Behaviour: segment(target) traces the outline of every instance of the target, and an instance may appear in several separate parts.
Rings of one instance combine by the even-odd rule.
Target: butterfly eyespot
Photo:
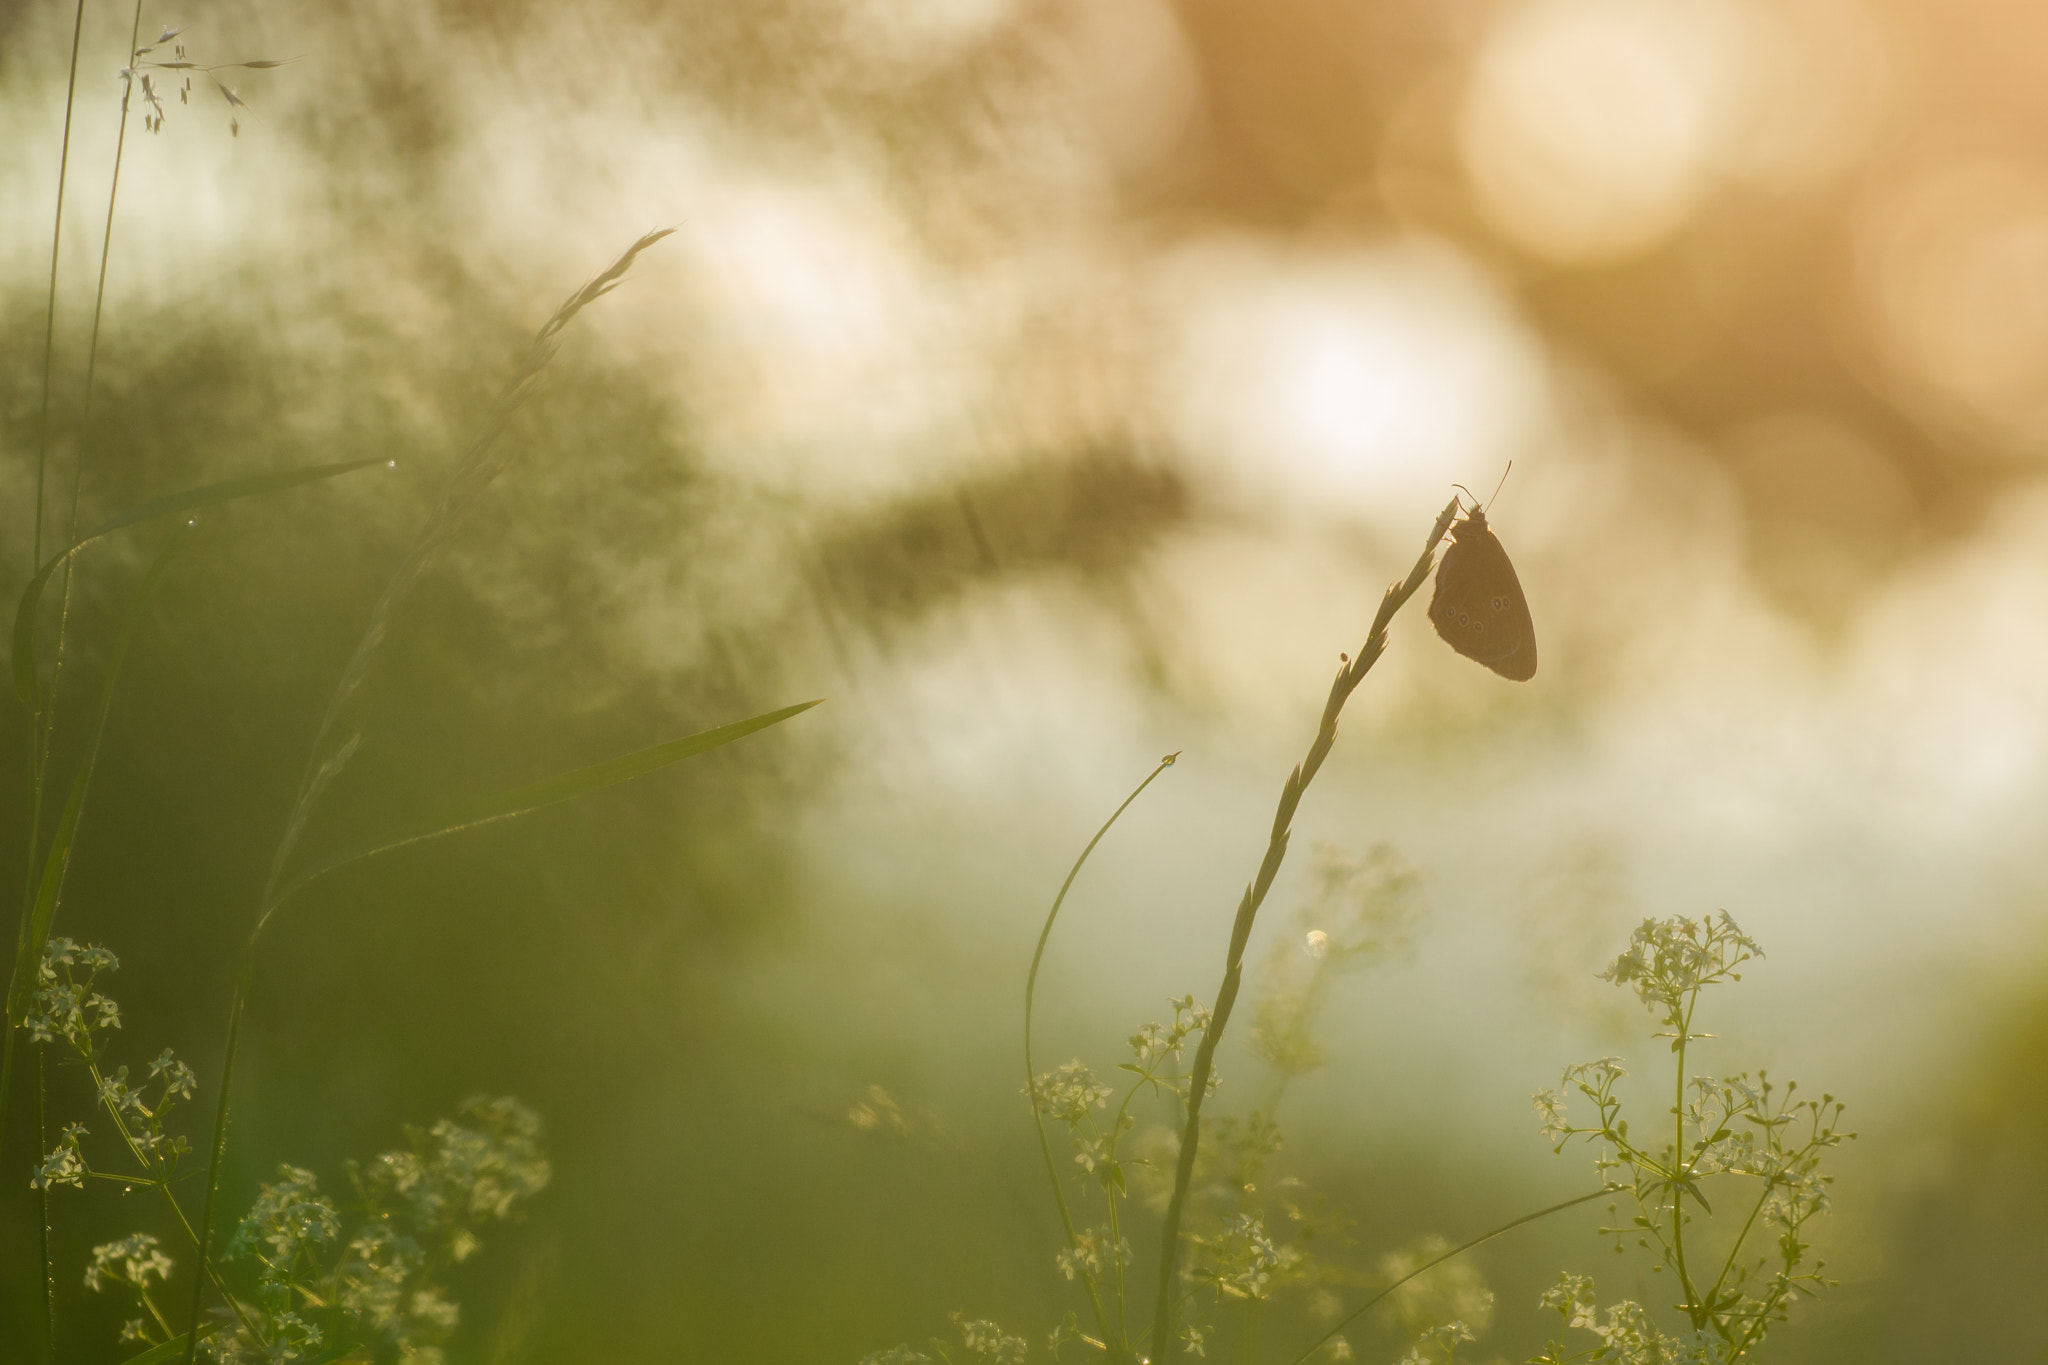
[[[1492,610],[1497,613],[1506,611],[1507,607],[1507,600],[1504,596],[1496,595],[1492,600]]]
[[[1472,627],[1475,633],[1483,633],[1485,629],[1485,625],[1484,621],[1474,621]]]
[[[1468,612],[1460,611],[1458,614],[1458,621],[1461,626],[1465,626],[1471,624],[1471,618]]]

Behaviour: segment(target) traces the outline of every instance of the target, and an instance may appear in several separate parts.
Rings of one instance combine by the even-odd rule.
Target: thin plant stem
[[[193,1243],[198,1253],[203,1279],[210,1280],[249,1333],[260,1344],[267,1345],[262,1334],[249,1318],[243,1305],[231,1295],[213,1260],[207,1255],[189,1218],[170,1187],[161,1162],[152,1161],[144,1152],[119,1110],[111,1100],[103,1099],[103,1106],[131,1157],[141,1168],[152,1173],[145,1183],[162,1194],[187,1239]],[[107,1082],[96,1061],[89,1055],[86,1060],[88,1073],[97,1093],[106,1096]]]
[[[86,362],[85,386],[73,467],[64,542],[67,547],[76,542],[83,475],[89,446],[96,380],[97,354],[104,309],[104,294],[109,271],[111,244],[134,80],[131,76],[123,88],[119,121]],[[46,765],[56,726],[60,684],[63,671],[74,575],[74,562],[67,558],[61,571],[57,631],[52,657],[52,676],[39,719],[43,760]],[[139,44],[141,0],[135,2],[127,67],[133,69]]]
[[[37,445],[35,505],[33,512],[31,572],[41,565],[49,419],[53,385],[54,328],[70,140],[75,106],[76,82],[82,34],[84,0],[76,1],[52,235]],[[31,810],[28,825],[28,877],[22,911],[21,940],[26,943],[34,902],[46,751],[42,739],[41,716],[31,716],[30,739]],[[4,1150],[5,1118],[10,1094],[13,1059],[13,1029],[9,1025],[4,1047],[0,1047],[0,1150]]]
[[[76,82],[82,33],[84,0],[77,0],[75,11],[54,217],[43,357],[43,368],[38,437],[36,503],[34,508],[31,571],[42,563],[41,553],[52,382],[55,311],[69,148],[75,106]]]
[[[44,1318],[47,1359],[54,1362],[56,1358],[55,1287],[50,1241],[49,1185],[45,1181],[38,1190],[39,1276]],[[44,1050],[38,1047],[36,1074],[36,1128],[38,1152],[47,1150],[49,1139],[47,1128],[46,1101],[47,1092]]]
[[[1681,1014],[1674,1046],[1674,1137],[1671,1179],[1673,1252],[1679,1280],[1685,1296],[1684,1309],[1695,1330],[1705,1325],[1703,1311],[1686,1263],[1683,1232],[1684,1222],[1683,1204],[1686,1189],[1687,1163],[1684,1150],[1685,1126],[1684,1098],[1687,1048],[1691,1038],[1690,1023],[1700,993],[1695,988]]]
[[[1187,1109],[1173,1189],[1162,1228],[1159,1279],[1151,1336],[1156,1352],[1170,1349],[1174,1278],[1176,1274],[1182,1216],[1199,1146],[1201,1109],[1212,1073],[1215,1051],[1227,1025],[1240,987],[1242,960],[1257,913],[1285,857],[1299,800],[1335,744],[1338,716],[1349,697],[1386,649],[1390,620],[1426,581],[1438,547],[1460,507],[1455,497],[1443,508],[1408,576],[1387,588],[1367,639],[1356,659],[1345,659],[1333,681],[1315,738],[1306,756],[1285,781],[1259,871],[1240,899],[1227,951],[1225,973],[1197,1050],[1187,1094]]]
[[[64,542],[67,547],[75,542],[83,474],[89,442],[96,377],[97,349],[101,328],[115,214],[133,86],[133,77],[124,85],[102,245],[87,355],[84,395],[74,458]],[[73,585],[73,562],[67,558],[61,571],[57,633],[52,658],[52,678],[39,718],[40,764],[46,766],[56,727],[58,698]],[[128,67],[133,67],[139,42],[142,0],[136,0],[132,23]]]
[[[1097,845],[1125,811],[1160,774],[1177,761],[1179,751],[1163,757],[1147,777],[1137,785],[1091,838],[1069,871],[1046,917],[1027,975],[1024,1010],[1024,1052],[1027,1086],[1043,1158],[1070,1250],[1078,1249],[1078,1237],[1053,1154],[1037,1095],[1037,1076],[1033,1048],[1033,1017],[1036,981],[1052,929],[1065,899],[1079,873]],[[1093,1278],[1083,1274],[1082,1280],[1102,1337],[1128,1356],[1121,1318],[1121,1293],[1116,1333],[1112,1336],[1108,1317]],[[1112,1252],[1115,1256],[1115,1236],[1112,1232]],[[1122,1273],[1119,1259],[1119,1281]]]
[[[24,900],[21,943],[25,946],[35,898],[42,806],[57,717],[58,684],[61,678],[73,583],[73,565],[68,558],[62,569],[57,637],[53,654],[51,683],[30,723],[32,795],[29,825],[28,889]],[[83,472],[89,436],[97,356],[115,210],[133,82],[124,87],[88,352],[84,401],[76,446],[64,544],[75,543]],[[57,252],[53,231],[50,297],[46,327],[42,412],[39,433],[34,551],[34,565],[40,567],[50,385],[51,330],[54,322]],[[70,90],[67,94],[64,148],[61,158],[57,229],[61,229],[64,172],[67,160],[83,4],[81,0],[74,33]],[[4,1132],[6,1098],[12,1071],[12,1030],[4,1047],[0,1047],[0,1132]],[[142,0],[137,0],[133,16],[128,64],[132,68],[139,40]]]
[[[538,387],[563,329],[583,308],[614,289],[640,253],[674,231],[660,228],[643,235],[609,266],[569,297],[536,333],[517,371],[501,391],[483,427],[472,439],[440,501],[373,608],[366,628],[342,673],[316,731],[308,761],[267,874],[256,919],[242,949],[231,999],[197,1243],[202,1260],[207,1256],[226,1142],[234,1064],[262,932],[299,884],[284,885],[284,873],[311,816],[326,791],[354,755],[362,735],[356,730],[330,746],[388,631],[396,609],[418,582],[468,506],[491,484],[509,461],[497,443],[518,410]],[[198,1324],[204,1301],[205,1276],[194,1277],[184,1364],[193,1365],[199,1341]]]
[[[1756,1202],[1729,1250],[1727,1257],[1708,1295],[1709,1302],[1719,1301],[1722,1288],[1733,1268],[1740,1252],[1768,1200],[1772,1190],[1772,1184],[1767,1178]]]
[[[1521,1226],[1608,1195],[1620,1187],[1607,1185],[1599,1189],[1521,1216],[1449,1250],[1417,1267],[1353,1310],[1294,1358],[1290,1365],[1301,1365],[1354,1321],[1408,1282],[1441,1264]]]
[[[87,439],[89,435],[96,376],[97,344],[100,336],[119,183],[125,148],[125,136],[135,77],[131,74],[124,84],[102,246],[88,348],[78,456],[75,460],[66,544],[75,538],[79,498]],[[134,10],[127,68],[132,71],[138,56],[142,0],[138,0]]]

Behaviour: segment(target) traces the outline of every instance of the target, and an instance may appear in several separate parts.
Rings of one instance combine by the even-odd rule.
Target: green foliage
[[[345,1211],[320,1191],[314,1172],[285,1164],[240,1220],[219,1263],[203,1266],[225,1301],[202,1331],[202,1355],[226,1365],[263,1360],[372,1360],[434,1365],[460,1311],[446,1291],[445,1274],[481,1249],[480,1228],[513,1217],[518,1205],[544,1188],[552,1177],[537,1116],[510,1098],[475,1098],[462,1105],[456,1118],[408,1132],[408,1147],[347,1168],[354,1197]],[[37,1043],[61,1044],[83,1066],[113,1137],[109,1158],[87,1152],[88,1126],[70,1122],[38,1165],[33,1184],[43,1189],[102,1181],[158,1193],[189,1249],[197,1239],[173,1188],[191,1145],[167,1126],[179,1101],[194,1098],[197,1077],[166,1048],[136,1081],[110,1057],[113,1036],[122,1026],[120,1007],[99,986],[120,965],[110,950],[53,938],[41,968],[35,1006],[25,1025]],[[178,1262],[146,1231],[94,1247],[83,1279],[88,1290],[124,1296],[139,1315],[125,1322],[121,1340],[155,1351],[179,1345],[186,1337],[174,1329],[160,1297]]]
[[[1824,1157],[1850,1135],[1839,1130],[1843,1106],[1830,1094],[1800,1099],[1797,1082],[1775,1083],[1765,1073],[1688,1077],[1686,1063],[1692,1045],[1713,1038],[1694,1026],[1701,995],[1708,987],[1740,980],[1739,966],[1764,954],[1725,911],[1701,923],[1682,917],[1644,921],[1601,978],[1632,989],[1662,1026],[1672,1060],[1674,1101],[1661,1122],[1648,1120],[1631,1129],[1619,1091],[1625,1070],[1617,1057],[1566,1067],[1562,1083],[1595,1111],[1591,1124],[1573,1124],[1566,1093],[1546,1090],[1534,1097],[1545,1135],[1559,1151],[1576,1138],[1594,1146],[1596,1167],[1613,1188],[1627,1195],[1633,1212],[1607,1230],[1620,1254],[1630,1241],[1656,1258],[1650,1270],[1676,1280],[1684,1331],[1666,1336],[1641,1306],[1624,1300],[1600,1314],[1591,1280],[1568,1274],[1543,1300],[1571,1329],[1592,1333],[1600,1344],[1574,1352],[1555,1340],[1538,1360],[1543,1365],[1583,1360],[1624,1365],[1728,1365],[1750,1358],[1795,1301],[1831,1285],[1811,1245],[1809,1225],[1827,1209],[1831,1176],[1822,1173]],[[1717,1221],[1708,1190],[1727,1213]]]

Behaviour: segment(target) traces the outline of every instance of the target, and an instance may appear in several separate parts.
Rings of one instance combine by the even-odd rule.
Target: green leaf
[[[175,1337],[151,1347],[125,1360],[121,1365],[157,1365],[181,1356],[186,1349],[189,1333],[181,1333]],[[220,1324],[215,1323],[201,1328],[198,1332],[199,1339],[204,1340],[216,1334],[220,1329]]]
[[[152,595],[176,548],[182,543],[182,534],[174,531],[146,575],[124,621],[102,683],[100,701],[86,750],[74,778],[44,863],[31,910],[18,943],[5,1017],[11,1026],[22,1022],[34,995],[39,968],[68,870],[75,838],[120,673]]]
[[[584,796],[647,774],[770,727],[822,703],[819,698],[624,755],[496,795],[457,814],[436,828],[327,860],[297,880],[276,898],[281,902],[308,884],[343,866],[385,853]]]
[[[12,669],[17,693],[32,711],[37,709],[35,642],[38,605],[42,591],[55,570],[80,550],[112,532],[137,523],[322,480],[386,461],[376,457],[240,478],[165,496],[124,510],[48,560],[27,584],[17,607],[13,631]]]

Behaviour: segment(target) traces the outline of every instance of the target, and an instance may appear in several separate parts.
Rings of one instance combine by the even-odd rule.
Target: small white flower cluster
[[[1008,1335],[994,1321],[965,1318],[963,1313],[957,1311],[950,1316],[962,1335],[964,1347],[974,1359],[993,1362],[997,1365],[1021,1365],[1028,1355],[1028,1343],[1025,1338]]]
[[[1723,911],[1700,923],[1679,915],[1663,920],[1645,919],[1632,934],[1629,948],[1599,975],[1602,980],[1633,987],[1646,1006],[1663,1012],[1668,1026],[1682,1030],[1691,1002],[1703,987],[1725,980],[1740,981],[1737,967],[1748,960],[1765,956],[1759,944],[1741,931],[1728,913]]]
[[[924,1353],[912,1350],[902,1343],[881,1351],[873,1352],[863,1358],[859,1365],[933,1365],[932,1358]]]
[[[1476,1337],[1464,1321],[1453,1321],[1425,1329],[1398,1365],[1454,1365],[1457,1348],[1460,1344],[1476,1341]]]
[[[1156,1075],[1162,1064],[1169,1060],[1179,1061],[1189,1038],[1198,1038],[1208,1025],[1211,1014],[1207,1008],[1197,1004],[1194,995],[1168,999],[1175,1012],[1173,1021],[1169,1026],[1150,1021],[1128,1039],[1136,1065],[1135,1071],[1149,1079]]]
[[[1587,1331],[1599,1339],[1599,1346],[1587,1352],[1571,1353],[1561,1341],[1552,1341],[1530,1365],[1564,1365],[1568,1361],[1591,1359],[1606,1365],[1723,1365],[1731,1359],[1729,1344],[1708,1331],[1697,1330],[1675,1337],[1659,1332],[1642,1306],[1630,1300],[1621,1300],[1607,1309],[1604,1318],[1598,1305],[1593,1282],[1589,1278],[1568,1273],[1561,1276],[1560,1283],[1544,1293],[1539,1306],[1559,1313],[1567,1329]]]
[[[80,945],[62,937],[49,939],[38,975],[38,988],[35,1003],[24,1022],[36,1042],[47,1043],[61,1039],[83,1055],[91,1057],[98,1052],[98,1035],[121,1027],[119,1004],[91,989],[98,974],[118,970],[118,959],[110,950],[92,945]]]
[[[92,1247],[84,1281],[89,1290],[97,1292],[116,1285],[132,1295],[148,1316],[130,1319],[122,1325],[121,1341],[154,1345],[160,1338],[151,1334],[151,1321],[167,1336],[164,1316],[153,1301],[150,1292],[152,1279],[159,1285],[168,1280],[175,1263],[162,1252],[154,1235],[138,1232],[126,1238]]]
[[[1273,1275],[1289,1267],[1300,1254],[1294,1248],[1277,1246],[1268,1235],[1261,1214],[1237,1213],[1226,1219],[1220,1231],[1211,1236],[1190,1236],[1190,1241],[1197,1250],[1183,1276],[1199,1287],[1210,1289],[1221,1297],[1242,1300],[1267,1299]]]
[[[1078,1059],[1040,1076],[1030,1090],[1031,1097],[1041,1113],[1074,1127],[1088,1118],[1091,1111],[1104,1108],[1113,1091],[1099,1082],[1092,1070]]]
[[[482,1245],[473,1225],[509,1218],[518,1202],[544,1188],[551,1176],[536,1115],[515,1100],[478,1098],[463,1104],[458,1117],[410,1134],[413,1146],[349,1168],[363,1215],[363,1223],[344,1240],[341,1214],[309,1170],[283,1165],[277,1182],[265,1185],[229,1243],[228,1258],[256,1261],[260,1285],[255,1322],[228,1321],[205,1345],[218,1365],[233,1365],[315,1352],[325,1343],[332,1350],[370,1350],[409,1365],[440,1365],[443,1342],[459,1324],[459,1307],[431,1277],[436,1270],[464,1260]]]
[[[91,1250],[91,1262],[84,1274],[87,1289],[100,1291],[111,1282],[146,1290],[152,1277],[160,1282],[167,1280],[175,1263],[160,1250],[156,1237],[146,1233],[138,1233],[120,1240],[96,1246]]]
[[[1617,1088],[1626,1071],[1613,1057],[1566,1067],[1561,1084],[1592,1104],[1597,1114],[1587,1126],[1572,1123],[1564,1094],[1548,1089],[1533,1097],[1543,1135],[1559,1151],[1576,1136],[1596,1145],[1595,1164],[1612,1192],[1628,1194],[1636,1206],[1633,1215],[1604,1230],[1620,1252],[1631,1239],[1662,1262],[1652,1269],[1673,1275],[1691,1331],[1681,1338],[1657,1336],[1641,1306],[1624,1302],[1598,1317],[1587,1281],[1570,1276],[1544,1299],[1573,1328],[1596,1332],[1604,1342],[1593,1358],[1631,1365],[1713,1365],[1745,1356],[1786,1316],[1791,1300],[1828,1284],[1806,1238],[1806,1223],[1827,1210],[1829,1177],[1820,1171],[1825,1154],[1851,1135],[1838,1130],[1843,1107],[1832,1095],[1800,1100],[1796,1082],[1780,1085],[1763,1072],[1725,1077],[1693,1076],[1682,1107],[1665,1109],[1667,1120],[1643,1125],[1662,1139],[1651,1147],[1631,1132]],[[1644,921],[1602,979],[1632,988],[1665,1025],[1675,1066],[1683,1077],[1689,1047],[1712,1037],[1693,1026],[1700,993],[1707,986],[1740,979],[1736,967],[1764,954],[1725,912],[1702,923],[1681,917]],[[1763,1182],[1734,1238],[1714,1259],[1721,1269],[1711,1282],[1693,1279],[1684,1251],[1688,1226],[1713,1212],[1703,1181],[1746,1177]],[[1742,1253],[1754,1230],[1772,1231],[1769,1251]],[[1544,1361],[1564,1359],[1558,1346]]]
[[[1080,1276],[1099,1278],[1115,1266],[1126,1266],[1132,1263],[1134,1256],[1128,1238],[1114,1237],[1109,1227],[1097,1227],[1076,1234],[1073,1245],[1057,1253],[1057,1265],[1065,1278],[1071,1281]]]
[[[59,1144],[38,1166],[30,1182],[33,1189],[46,1189],[62,1185],[83,1188],[84,1178],[88,1171],[80,1146],[80,1140],[89,1133],[82,1124],[70,1123],[62,1131]]]
[[[151,1064],[141,1086],[131,1085],[126,1065],[107,1070],[107,1035],[122,1026],[119,1004],[94,988],[99,976],[119,969],[118,958],[109,950],[59,937],[48,940],[39,970],[36,1001],[24,1024],[39,1043],[63,1042],[79,1057],[94,1085],[97,1103],[106,1111],[123,1146],[143,1172],[139,1184],[167,1183],[190,1148],[185,1138],[165,1132],[165,1118],[178,1100],[191,1098],[196,1090],[196,1076],[166,1048]],[[94,1173],[80,1143],[89,1130],[75,1122],[64,1129],[58,1146],[40,1162],[31,1182],[36,1189],[68,1184],[82,1188],[85,1177]]]
[[[296,1278],[302,1257],[326,1250],[340,1233],[340,1214],[332,1202],[317,1192],[317,1177],[309,1170],[286,1165],[279,1167],[280,1182],[261,1186],[255,1203],[239,1224],[229,1244],[229,1257],[253,1257],[261,1263],[264,1280],[289,1281]]]

